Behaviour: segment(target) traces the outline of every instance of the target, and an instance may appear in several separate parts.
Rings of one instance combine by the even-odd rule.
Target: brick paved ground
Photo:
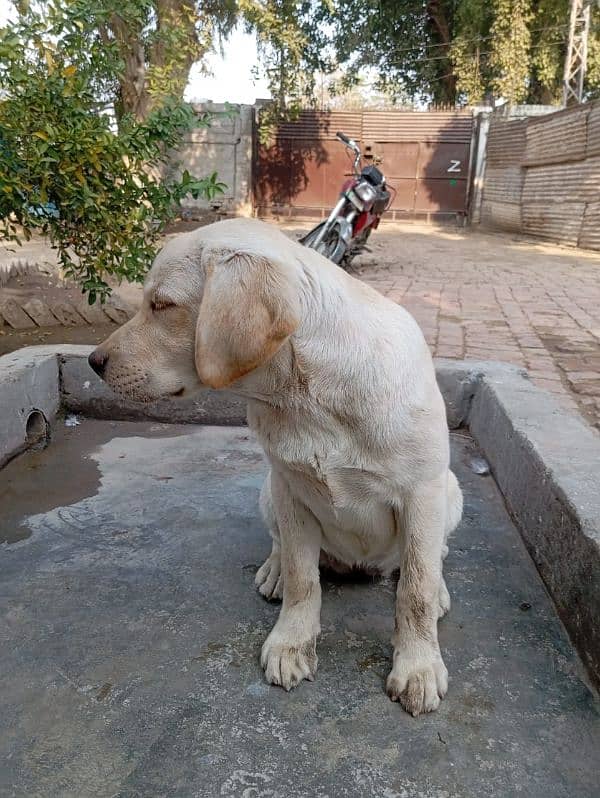
[[[526,367],[535,383],[555,394],[569,409],[578,410],[594,425],[600,429],[600,254],[528,241],[508,236],[406,223],[382,226],[372,237],[371,252],[359,257],[358,275],[391,298],[407,307],[418,320],[436,357],[503,360]],[[15,277],[0,288],[0,352],[33,343],[69,340],[101,341],[107,334],[105,328],[85,326],[64,328],[65,321],[52,303],[53,291],[24,279],[23,287]],[[17,303],[33,328],[36,309],[25,304],[32,296],[41,297],[60,323],[58,327],[34,327],[41,338],[31,338],[31,332],[14,329],[2,315],[6,300]],[[139,300],[139,289],[130,287],[123,297],[133,307]],[[32,254],[37,262],[44,253],[41,243]],[[75,317],[85,311],[83,304],[72,309]],[[69,292],[55,298],[71,300]],[[298,228],[283,224],[289,232]],[[113,323],[125,320],[110,317]]]
[[[502,360],[526,367],[535,383],[553,393],[568,407],[579,410],[591,423],[600,429],[600,254],[519,240],[509,236],[405,224],[384,227],[372,237],[372,253],[359,256],[359,275],[383,293],[406,307],[418,320],[435,355],[439,357]]]

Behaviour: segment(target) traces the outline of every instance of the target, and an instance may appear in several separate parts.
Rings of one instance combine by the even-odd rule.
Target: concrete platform
[[[270,549],[256,501],[266,466],[247,428],[184,426],[82,419],[80,426],[66,428],[58,418],[51,447],[15,458],[0,474],[0,563],[0,796],[159,798],[238,796],[242,798],[448,798],[489,796],[541,798],[589,798],[598,794],[600,707],[492,477],[476,475],[468,465],[476,449],[465,432],[453,433],[453,461],[466,496],[465,518],[452,540],[445,571],[454,606],[440,627],[441,644],[451,677],[449,694],[437,713],[414,720],[386,698],[383,681],[391,665],[394,585],[389,581],[338,582],[325,578],[318,678],[288,694],[265,683],[258,661],[260,646],[279,612],[253,589],[254,572]]]

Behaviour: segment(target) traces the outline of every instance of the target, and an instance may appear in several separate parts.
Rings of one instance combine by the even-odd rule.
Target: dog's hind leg
[[[462,492],[456,477],[453,472],[449,470],[448,475],[447,504],[447,509],[444,542],[442,549],[442,563],[448,554],[448,538],[452,532],[456,529],[461,520],[463,508],[463,501]],[[439,592],[439,608],[438,612],[440,618],[446,615],[450,608],[451,604],[450,596],[443,575],[442,577]]]
[[[271,473],[269,472],[261,490],[259,505],[263,518],[273,541],[271,554],[256,573],[255,583],[260,593],[268,600],[281,600],[283,596],[283,578],[281,572],[281,555],[280,534],[273,506],[271,491]]]
[[[447,541],[449,536],[458,526],[462,518],[463,506],[463,497],[461,489],[457,479],[453,471],[449,470],[448,475],[447,502],[447,509],[444,544],[443,554],[443,558],[447,557],[448,550]]]

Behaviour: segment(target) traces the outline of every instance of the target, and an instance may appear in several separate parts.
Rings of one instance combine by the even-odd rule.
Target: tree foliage
[[[42,11],[22,8],[18,21],[0,30],[0,235],[18,242],[21,235],[28,239],[34,231],[48,234],[67,274],[77,278],[91,301],[108,293],[108,276],[139,280],[153,258],[158,237],[184,195],[212,197],[224,189],[214,174],[198,181],[186,172],[178,182],[160,179],[161,166],[171,148],[178,144],[182,133],[194,125],[210,123],[208,118],[198,120],[191,108],[172,98],[156,105],[141,123],[130,114],[123,115],[117,132],[112,129],[110,116],[103,112],[105,100],[120,72],[119,49],[102,45],[88,25],[83,3],[45,2]]]
[[[531,69],[530,58],[531,37],[529,26],[533,15],[531,9],[531,0],[495,0],[495,13],[490,32],[491,40],[491,48],[489,61],[491,76],[491,86],[495,94],[506,99],[512,104],[522,103],[526,100],[528,93],[528,81]]]
[[[308,25],[304,28],[301,22],[306,16],[310,3],[293,0],[239,0],[239,10],[247,30],[256,32],[259,52],[262,63],[259,70],[267,79],[274,102],[264,110],[261,119],[262,136],[267,137],[275,124],[283,118],[294,118],[314,89],[314,72],[308,65],[307,54],[311,45],[311,32]]]
[[[569,20],[570,0],[388,0],[317,0],[309,4],[298,1],[296,17],[310,43],[303,56],[306,70],[332,71],[343,68],[348,83],[357,78],[362,68],[371,67],[379,74],[375,87],[399,99],[431,102],[435,104],[479,103],[492,96],[501,97],[509,102],[550,103],[560,99]],[[589,97],[600,94],[600,10],[595,4],[592,8],[592,30],[590,36],[586,90]]]
[[[116,107],[119,115],[130,114],[137,119],[144,119],[151,110],[169,97],[182,98],[191,66],[201,61],[217,40],[230,32],[237,19],[237,0],[206,0],[199,2],[192,0],[77,0],[88,12],[88,26],[95,43],[116,50],[123,67],[117,76],[116,95]]]

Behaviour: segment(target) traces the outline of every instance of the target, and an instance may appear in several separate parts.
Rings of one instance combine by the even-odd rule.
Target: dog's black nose
[[[103,376],[109,355],[99,349],[96,349],[89,355],[88,362],[90,366],[98,376],[103,377]]]

